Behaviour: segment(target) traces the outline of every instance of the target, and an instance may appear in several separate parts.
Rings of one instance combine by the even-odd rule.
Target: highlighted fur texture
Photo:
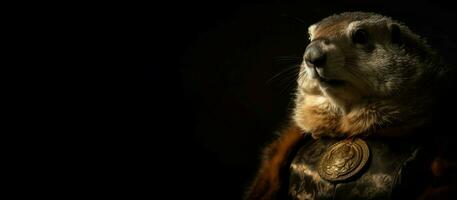
[[[310,43],[306,49],[303,61],[300,67],[295,102],[295,106],[292,116],[292,126],[284,131],[281,137],[267,147],[259,172],[245,199],[275,199],[276,194],[281,187],[281,171],[291,158],[291,153],[302,138],[302,134],[310,134],[313,138],[330,137],[339,137],[343,138],[361,135],[369,135],[373,134],[391,136],[410,134],[414,129],[428,125],[433,115],[431,111],[436,104],[436,89],[441,87],[444,76],[447,72],[439,57],[429,46],[424,39],[414,33],[406,26],[388,17],[372,13],[353,12],[330,16],[309,27]]]

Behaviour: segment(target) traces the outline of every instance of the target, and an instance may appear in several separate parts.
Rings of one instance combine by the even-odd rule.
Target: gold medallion
[[[369,149],[367,145],[363,140],[357,138],[355,139],[350,139],[342,141],[332,145],[327,152],[325,152],[319,163],[318,168],[318,172],[320,176],[324,179],[332,182],[341,181],[348,179],[352,177],[362,170],[362,169],[367,162],[370,154]]]

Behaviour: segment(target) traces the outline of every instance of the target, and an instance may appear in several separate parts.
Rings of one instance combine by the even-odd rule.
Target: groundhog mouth
[[[320,75],[316,69],[314,67],[315,72],[315,76],[318,80],[321,85],[325,86],[329,86],[334,87],[341,86],[345,84],[345,81],[336,79],[332,79],[326,78]]]
[[[342,86],[346,83],[345,82],[341,80],[331,79],[326,79],[320,78],[319,80],[320,84],[324,85],[325,86],[331,86],[333,87]]]

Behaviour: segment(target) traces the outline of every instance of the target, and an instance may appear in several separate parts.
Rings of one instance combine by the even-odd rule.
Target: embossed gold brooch
[[[355,139],[350,139],[341,141],[332,145],[327,152],[325,152],[319,163],[318,168],[318,172],[321,177],[326,180],[333,182],[346,180],[352,177],[362,170],[369,158],[370,153],[367,145],[362,139],[357,138]]]

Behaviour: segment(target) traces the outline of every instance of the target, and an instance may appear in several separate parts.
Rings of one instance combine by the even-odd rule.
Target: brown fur
[[[332,36],[339,35],[341,31],[345,29],[346,28],[350,21],[342,21],[340,22],[339,22],[330,26],[319,27],[316,31],[316,33],[314,37],[317,39],[321,38],[325,38],[329,36]]]
[[[288,158],[292,150],[303,137],[302,132],[298,127],[292,125],[284,130],[281,136],[267,147],[264,152],[262,163],[257,176],[252,185],[245,198],[247,200],[264,200],[273,199],[276,192],[280,189],[280,185],[282,177],[280,177],[280,172],[284,168]]]

